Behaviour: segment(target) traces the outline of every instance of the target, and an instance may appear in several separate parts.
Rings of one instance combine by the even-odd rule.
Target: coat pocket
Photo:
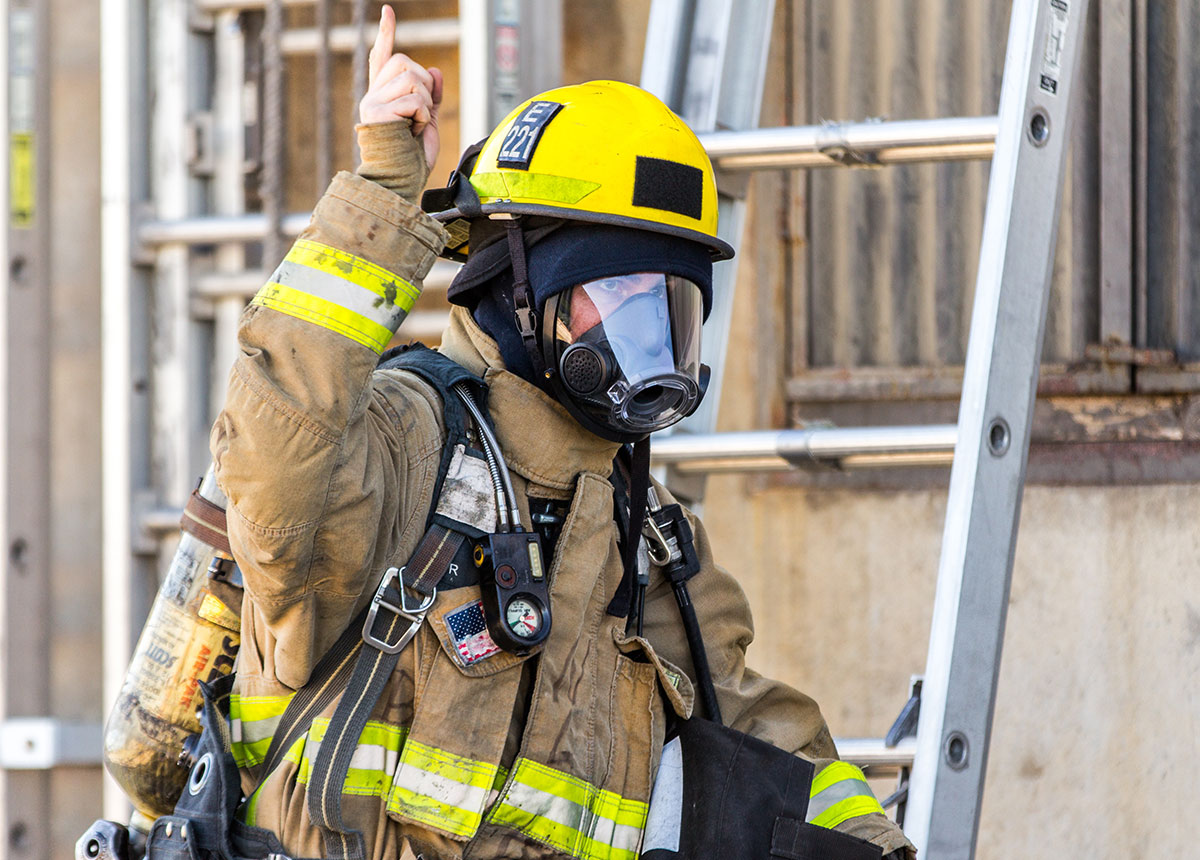
[[[613,628],[613,638],[619,652],[635,660],[646,662],[653,666],[660,686],[676,715],[681,719],[687,719],[691,717],[694,705],[695,691],[691,681],[683,671],[668,661],[660,657],[649,642],[642,637],[625,635],[619,629]]]
[[[437,605],[428,613],[426,619],[437,636],[442,649],[461,674],[474,678],[496,675],[521,663],[540,650],[540,646],[527,655],[517,655],[502,650],[493,641],[488,631],[484,617],[482,602],[475,588],[462,588],[440,595]]]
[[[647,805],[665,738],[665,717],[658,693],[659,670],[653,663],[641,661],[618,653],[610,693],[609,709],[612,727],[610,742],[608,775],[604,782],[604,789],[620,795],[624,804]]]

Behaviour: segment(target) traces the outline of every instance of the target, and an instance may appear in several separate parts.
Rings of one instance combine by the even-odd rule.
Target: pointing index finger
[[[372,84],[384,66],[391,57],[394,49],[396,21],[395,13],[391,6],[386,3],[382,6],[378,32],[374,43],[369,55],[369,79]]]

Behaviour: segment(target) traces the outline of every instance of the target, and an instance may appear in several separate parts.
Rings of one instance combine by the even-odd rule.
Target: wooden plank
[[[813,368],[787,381],[787,396],[792,403],[922,400],[933,399],[958,399],[961,389],[963,371],[961,366],[939,367],[901,367]],[[1096,363],[1076,365],[1043,364],[1039,379],[1039,395],[1069,394],[1122,393],[1129,389],[1129,369],[1125,365]]]
[[[1133,317],[1134,285],[1134,240],[1135,220],[1133,216],[1134,122],[1132,111],[1134,92],[1133,0],[1102,0],[1099,4],[1099,63],[1100,231],[1099,338],[1101,342],[1134,343]]]

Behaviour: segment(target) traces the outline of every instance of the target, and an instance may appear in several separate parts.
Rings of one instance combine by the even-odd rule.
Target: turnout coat
[[[498,348],[462,308],[455,308],[439,349],[489,384],[489,408],[527,523],[529,498],[559,499],[570,506],[550,569],[553,629],[542,650],[525,658],[502,652],[469,663],[461,654],[446,616],[471,611],[477,587],[444,590],[395,670],[359,740],[341,798],[345,820],[363,833],[369,858],[636,858],[640,849],[669,710],[686,719],[693,709],[693,667],[671,587],[655,568],[646,598],[644,638],[625,634],[625,620],[605,613],[623,575],[609,478],[616,446],[585,431],[555,400],[505,369]],[[444,240],[443,229],[416,206],[368,179],[342,172],[316,207],[312,222],[241,319],[239,357],[210,440],[220,485],[227,496],[229,537],[246,583],[242,640],[232,712],[234,748],[247,793],[289,698],[374,592],[385,569],[405,564],[425,530],[446,433],[438,392],[410,372],[376,369],[377,359],[408,310]],[[748,604],[738,582],[714,563],[704,527],[692,518],[702,571],[689,582],[726,724],[815,762],[817,772],[809,819],[875,842],[887,852],[909,844],[884,816],[857,768],[840,762],[825,722],[812,698],[749,670],[743,655],[754,634]],[[274,831],[292,856],[322,856],[322,836],[310,821],[305,798],[312,763],[333,711],[331,705],[241,808],[245,820]]]

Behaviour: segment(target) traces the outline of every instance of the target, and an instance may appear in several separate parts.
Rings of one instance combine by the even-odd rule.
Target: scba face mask
[[[542,323],[544,357],[559,399],[586,428],[611,441],[632,442],[673,424],[695,411],[707,386],[708,368],[700,364],[700,336],[704,308],[701,288],[683,277],[658,273],[638,273],[597,279],[567,289],[546,300]]]

